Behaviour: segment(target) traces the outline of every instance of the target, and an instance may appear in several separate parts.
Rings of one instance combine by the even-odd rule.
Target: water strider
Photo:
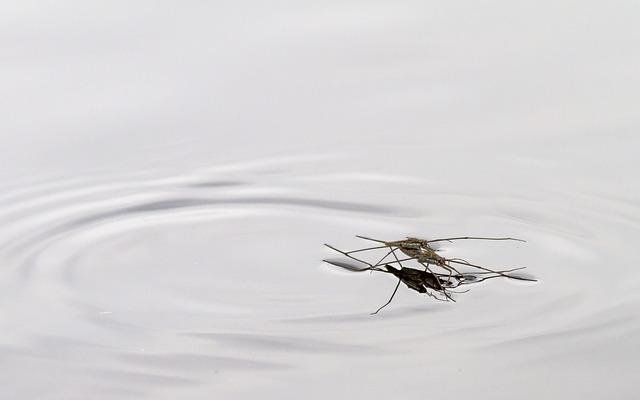
[[[454,301],[449,292],[458,286],[481,282],[488,279],[499,277],[528,281],[536,281],[535,279],[507,274],[525,268],[523,267],[506,270],[495,270],[470,263],[463,259],[442,257],[429,244],[435,242],[472,239],[477,240],[507,240],[524,241],[520,239],[511,238],[459,237],[429,240],[411,237],[396,241],[385,241],[357,235],[358,238],[381,243],[381,246],[369,247],[345,252],[328,244],[324,245],[351,259],[367,265],[365,268],[359,268],[347,263],[330,260],[323,261],[353,271],[374,271],[392,274],[398,278],[398,282],[389,300],[371,315],[375,314],[391,303],[401,283],[405,283],[408,288],[442,301]],[[370,263],[352,255],[356,253],[385,248],[390,249],[377,263]],[[481,270],[483,272],[461,273],[450,265],[452,263],[463,265]],[[415,261],[423,266],[424,270],[406,267],[401,263]],[[445,274],[433,271],[429,265],[434,265],[445,270]],[[399,259],[396,254],[398,250],[409,258]],[[394,257],[395,261],[384,262],[390,254]],[[435,293],[444,294],[444,299],[438,297]],[[398,264],[399,269],[389,264]]]
[[[452,242],[456,240],[480,240],[503,241],[514,241],[525,242],[524,240],[510,237],[501,237],[497,238],[489,237],[474,237],[468,236],[447,238],[428,240],[412,237],[396,241],[387,241],[356,235],[358,238],[383,244],[382,246],[371,247],[348,252],[348,254],[364,251],[383,248],[390,248],[390,250],[379,263],[383,262],[385,258],[393,253],[397,263],[404,261],[414,260],[423,265],[428,272],[431,265],[435,265],[449,272],[449,276],[452,277],[453,273],[460,274],[460,272],[450,264],[464,265],[482,270],[487,272],[496,273],[509,278],[523,280],[532,280],[505,274],[501,272],[482,266],[471,263],[463,259],[457,258],[446,258],[439,255],[436,249],[431,248],[430,244],[445,241]],[[410,258],[399,260],[395,255],[395,250],[399,250]],[[523,268],[518,268],[504,272],[509,272]]]

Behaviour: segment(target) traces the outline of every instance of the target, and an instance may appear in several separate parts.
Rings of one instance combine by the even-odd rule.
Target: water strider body
[[[423,239],[408,237],[406,239],[397,241],[384,242],[385,246],[393,249],[394,247],[401,251],[402,253],[424,265],[428,269],[429,264],[434,264],[450,272],[459,272],[448,264],[447,259],[437,254],[436,250],[429,246],[429,241]]]
[[[406,237],[408,239],[396,241],[384,242],[385,246],[392,248],[393,247],[397,247],[401,252],[410,257],[416,259],[420,259],[432,261],[444,261],[445,259],[441,256],[437,254],[435,249],[431,248],[426,240],[410,237]]]

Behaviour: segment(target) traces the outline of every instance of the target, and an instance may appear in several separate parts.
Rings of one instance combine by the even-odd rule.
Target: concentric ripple
[[[210,167],[177,177],[151,173],[31,183],[6,190],[0,199],[2,319],[0,363],[15,366],[8,376],[30,368],[38,385],[28,389],[35,397],[55,381],[82,377],[76,391],[117,398],[177,394],[231,396],[232,383],[252,377],[243,390],[247,397],[264,385],[291,380],[315,385],[325,375],[346,392],[352,383],[336,375],[336,371],[369,369],[368,379],[384,379],[389,372],[429,376],[437,373],[441,387],[457,383],[454,371],[461,365],[481,381],[496,373],[514,382],[520,374],[544,374],[545,365],[565,363],[568,356],[608,362],[607,344],[636,333],[639,276],[628,248],[631,236],[638,232],[640,209],[632,200],[562,190],[561,185],[533,193],[521,176],[534,173],[521,166],[517,176],[500,172],[509,159],[498,160],[475,175],[453,171],[445,176],[427,176],[399,165],[381,173],[371,154],[336,158],[327,166],[325,156]],[[525,266],[540,282],[531,284],[495,280],[475,286],[455,304],[436,303],[404,290],[378,318],[367,315],[388,299],[394,284],[386,275],[343,273],[319,262],[330,253],[321,244],[328,242],[347,249],[362,246],[355,233],[393,240],[409,235],[433,238],[464,235],[505,235],[525,238],[528,243],[456,242],[441,247],[444,252],[490,266]],[[432,171],[439,160],[426,160],[421,171]],[[630,356],[621,355],[623,369],[634,364]],[[405,388],[406,393],[419,392],[422,383]],[[56,378],[45,373],[53,368],[58,371]],[[345,175],[346,165],[359,167]],[[473,381],[461,387],[471,393]],[[445,395],[446,390],[435,388],[433,394]],[[583,368],[585,375],[602,371]]]

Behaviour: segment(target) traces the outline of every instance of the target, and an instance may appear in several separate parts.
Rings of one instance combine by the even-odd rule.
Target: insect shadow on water
[[[450,293],[465,293],[451,290],[460,286],[481,282],[485,280],[500,277],[526,281],[537,281],[534,279],[508,274],[525,268],[524,267],[514,268],[506,270],[496,270],[474,264],[459,258],[447,258],[440,256],[430,244],[445,241],[452,242],[456,240],[508,240],[525,242],[523,240],[514,238],[466,237],[457,237],[429,240],[411,237],[396,241],[385,241],[357,235],[355,236],[359,238],[380,243],[380,246],[368,247],[345,252],[325,243],[325,246],[351,259],[367,266],[362,268],[343,262],[324,259],[328,263],[354,272],[373,271],[391,274],[398,278],[398,282],[389,300],[371,315],[375,314],[391,303],[401,283],[405,283],[406,287],[441,301],[455,301]],[[373,264],[352,255],[356,253],[363,252],[386,248],[390,249],[379,261]],[[471,267],[480,271],[471,273],[462,273],[452,266],[451,263]],[[423,266],[424,270],[404,266],[402,262],[408,262],[414,260]],[[409,257],[400,259],[395,251],[399,251]],[[438,267],[447,273],[440,273],[431,266]],[[384,261],[392,254],[395,261]],[[443,294],[444,298],[438,297],[435,293]],[[389,264],[398,264],[399,269]]]

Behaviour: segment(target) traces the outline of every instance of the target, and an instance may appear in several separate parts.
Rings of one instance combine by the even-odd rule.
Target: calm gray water
[[[635,399],[640,355],[638,236],[640,229],[640,182],[637,167],[640,90],[640,31],[635,27],[640,13],[637,2],[468,2],[445,4],[433,2],[187,2],[85,3],[66,0],[61,3],[27,2],[2,5],[0,15],[1,160],[0,186],[0,397],[8,399],[86,399],[423,398],[427,397],[615,399]],[[392,240],[411,235],[429,238],[467,235],[516,236],[528,242],[459,242],[441,246],[443,254],[493,266],[525,266],[537,284],[494,279],[474,286],[455,303],[436,302],[402,287],[392,304],[375,317],[368,315],[388,299],[396,283],[384,274],[348,273],[322,263],[323,258],[336,256],[322,246],[325,241],[345,249],[362,246],[355,233]]]

